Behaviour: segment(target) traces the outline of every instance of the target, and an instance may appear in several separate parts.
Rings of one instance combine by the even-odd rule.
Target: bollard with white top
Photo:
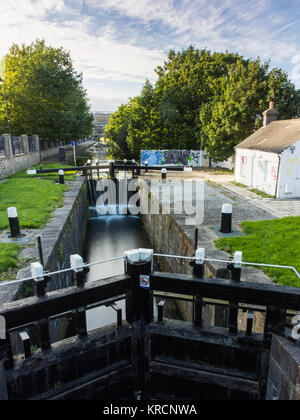
[[[78,254],[74,254],[70,256],[70,265],[73,270],[73,277],[78,289],[84,287],[85,281],[85,274],[90,270],[84,266],[84,262],[82,257]],[[86,306],[82,306],[76,310],[75,315],[75,321],[77,333],[79,338],[83,338],[87,336],[87,331]]]
[[[224,204],[222,207],[221,229],[220,232],[223,233],[231,233],[232,231],[232,205],[230,204]]]
[[[196,260],[192,262],[193,272],[193,276],[197,277],[198,278],[204,278],[205,260],[205,248],[197,248],[197,250],[195,252],[195,256]]]
[[[73,270],[74,276],[74,280],[78,288],[84,287],[85,279],[85,274],[88,273],[89,269],[84,266],[84,262],[82,257],[77,254],[75,254],[70,256],[70,265]]]
[[[63,170],[59,170],[59,182],[60,184],[64,184],[65,183],[64,176],[64,172]]]
[[[45,277],[44,267],[38,262],[34,262],[36,263],[31,263],[31,274],[34,279],[36,296],[39,297],[45,296],[45,292],[47,284],[47,280]]]
[[[231,277],[232,281],[236,282],[240,282],[241,280],[241,275],[243,256],[243,252],[241,251],[236,251],[233,258],[232,262],[227,265],[228,270],[231,272]]]
[[[148,167],[149,163],[147,159],[145,162],[145,168],[146,166],[145,173],[149,172],[148,171]]]
[[[166,168],[162,168],[161,173],[163,182],[164,181],[167,179],[167,169]]]
[[[17,238],[18,237],[21,235],[20,230],[19,221],[17,211],[18,210],[14,207],[9,207],[11,208],[7,208],[7,212],[9,221],[11,237],[13,238]]]

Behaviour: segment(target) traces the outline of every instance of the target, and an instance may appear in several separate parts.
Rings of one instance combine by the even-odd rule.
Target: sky
[[[120,104],[128,102],[128,98],[139,94],[147,77],[153,84],[156,79],[155,68],[164,62],[170,49],[181,50],[193,44],[197,49],[206,48],[212,51],[224,51],[236,52],[248,58],[260,57],[264,61],[270,60],[272,67],[279,67],[288,72],[290,78],[300,90],[300,0],[110,0],[0,0],[0,57],[7,53],[13,43],[28,45],[37,38],[44,39],[49,46],[62,47],[70,52],[76,70],[83,73],[83,81],[93,111],[115,111]]]

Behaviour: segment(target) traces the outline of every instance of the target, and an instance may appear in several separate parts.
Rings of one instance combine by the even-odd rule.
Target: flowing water
[[[138,248],[151,248],[143,228],[140,217],[128,215],[115,215],[99,216],[95,207],[90,207],[90,217],[88,224],[84,253],[85,261],[92,262],[122,256],[125,251]],[[88,331],[92,330],[108,324],[115,323],[117,318],[116,311],[109,307],[100,307],[87,312]],[[121,260],[112,262],[105,263],[91,267],[88,276],[87,281],[91,282],[124,273],[124,261]],[[125,300],[117,302],[123,313],[123,320],[125,317]]]

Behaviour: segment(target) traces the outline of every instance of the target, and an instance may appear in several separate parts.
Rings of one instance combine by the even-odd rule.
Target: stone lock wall
[[[273,335],[273,338],[271,352],[269,373],[267,393],[267,400],[300,400],[300,350],[299,343],[293,342],[281,337]]]

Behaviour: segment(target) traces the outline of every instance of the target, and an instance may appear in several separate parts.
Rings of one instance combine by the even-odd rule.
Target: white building
[[[300,198],[300,119],[285,120],[277,121],[278,113],[274,108],[274,103],[270,103],[270,109],[264,112],[264,126],[246,139],[236,147],[236,154],[235,177],[236,182],[240,183],[274,196],[279,199],[288,198]]]

